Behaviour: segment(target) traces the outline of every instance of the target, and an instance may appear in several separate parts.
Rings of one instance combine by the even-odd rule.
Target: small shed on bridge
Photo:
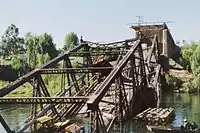
[[[153,25],[134,25],[130,27],[135,30],[136,34],[136,38],[137,37],[141,34],[147,37],[154,37],[152,36],[157,35],[158,39],[158,47],[160,55],[160,64],[161,64],[164,71],[168,71],[169,69],[169,58],[171,58],[177,62],[180,56],[180,47],[178,47],[175,43],[171,34],[166,24],[164,22],[163,24]]]

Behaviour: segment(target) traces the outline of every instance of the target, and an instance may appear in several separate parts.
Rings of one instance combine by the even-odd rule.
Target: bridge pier
[[[142,87],[140,91],[139,91],[134,95],[134,99],[136,99],[131,102],[130,110],[133,110],[131,111],[132,117],[133,117],[139,113],[150,107],[154,107],[158,106],[156,104],[157,100],[155,92],[155,88],[150,88]]]

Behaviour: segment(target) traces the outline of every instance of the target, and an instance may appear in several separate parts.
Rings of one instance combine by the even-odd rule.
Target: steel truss
[[[158,60],[159,52],[157,48],[158,44],[156,40],[157,36],[154,36],[153,40],[147,42],[153,42],[147,45],[151,46],[146,56],[144,56],[142,45],[143,43],[147,43],[144,38],[139,39],[130,49],[127,53],[119,62],[113,69],[103,82],[99,85],[96,91],[93,96],[87,102],[88,110],[90,110],[90,114],[92,117],[90,117],[90,131],[91,133],[110,132],[113,121],[119,123],[128,118],[132,115],[132,110],[130,108],[134,102],[134,95],[140,91],[144,88],[152,87],[157,90],[160,72],[160,65],[158,64]],[[115,102],[114,111],[114,117],[109,126],[102,127],[104,122],[99,120],[102,116],[99,109],[99,105],[104,96],[108,93],[110,89],[112,84],[115,84],[115,97],[114,104]],[[132,86],[130,91],[132,91],[132,96],[128,101],[128,98],[126,89],[127,87],[125,83],[125,77],[129,78],[129,84]]]
[[[134,104],[134,95],[143,88],[154,87],[156,90],[159,86],[160,67],[159,64],[159,52],[157,48],[157,35],[152,38],[142,38],[130,39],[122,41],[104,44],[95,43],[86,41],[85,43],[79,45],[70,51],[60,55],[41,67],[34,70],[15,81],[12,85],[5,87],[0,90],[0,100],[0,104],[6,103],[19,104],[17,103],[27,104],[31,104],[31,113],[30,117],[26,122],[25,126],[16,132],[22,132],[35,123],[35,119],[45,114],[52,116],[57,121],[63,118],[67,118],[77,114],[83,107],[86,102],[90,116],[90,122],[89,131],[92,133],[109,132],[112,128],[113,124],[119,123],[129,118],[132,114],[132,104]],[[61,89],[55,96],[51,96],[42,76],[46,74],[61,74]],[[113,111],[113,119],[107,126],[105,123],[103,117],[103,113],[99,105],[104,101],[103,98],[109,93],[113,93],[114,100],[109,102],[114,104]],[[32,87],[32,97],[28,98],[3,98],[8,94],[25,83],[30,83]],[[98,66],[101,61],[94,58],[102,57],[102,62],[114,55],[119,55],[116,59],[116,64],[113,66]],[[74,66],[70,57],[74,56],[78,56],[82,58],[82,60],[79,66]],[[56,64],[62,62],[62,68],[55,68]],[[148,48],[144,49],[142,47],[143,42],[148,44]],[[147,50],[147,55],[144,56],[143,50]],[[107,72],[107,75],[103,74]],[[112,87],[114,84],[114,90]]]
[[[71,103],[81,104],[85,103],[88,99],[89,98],[83,97],[26,97],[28,98],[22,97],[17,97],[13,98],[9,97],[4,97],[6,98],[0,98],[0,104],[55,104],[64,103],[68,103],[73,104]]]

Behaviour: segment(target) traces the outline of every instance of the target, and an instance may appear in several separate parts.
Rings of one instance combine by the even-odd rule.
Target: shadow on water
[[[180,125],[184,123],[183,122],[184,118],[186,118],[190,121],[195,121],[199,126],[200,124],[200,95],[179,94],[168,93],[164,94],[163,93],[160,103],[160,107],[171,107],[175,109],[175,120],[169,124],[176,127],[180,127]],[[0,105],[0,112],[3,117],[12,129],[18,129],[22,126],[23,122],[27,119],[30,113],[30,106],[26,105]],[[121,133],[150,133],[145,127],[145,125],[141,123],[137,123],[133,121],[128,121],[123,124]],[[0,128],[0,133],[5,133],[5,131],[1,125]],[[88,127],[87,123],[84,127]],[[87,130],[86,128],[86,132],[88,132]]]

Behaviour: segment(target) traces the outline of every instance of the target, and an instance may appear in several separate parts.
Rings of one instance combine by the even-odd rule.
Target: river
[[[183,123],[183,119],[186,118],[190,121],[190,120],[194,120],[199,126],[200,124],[200,95],[179,94],[178,93],[172,94],[174,93],[168,93],[161,96],[160,107],[171,107],[175,109],[175,120],[169,125],[175,126],[179,126]],[[3,117],[12,129],[19,129],[22,125],[24,121],[28,118],[30,111],[30,106],[26,105],[27,106],[21,105],[0,105],[0,112]],[[123,132],[126,133],[149,133],[144,127],[139,124],[137,124],[133,121],[129,121],[124,124],[124,127]],[[0,133],[5,133],[5,131],[1,125],[0,123]]]

